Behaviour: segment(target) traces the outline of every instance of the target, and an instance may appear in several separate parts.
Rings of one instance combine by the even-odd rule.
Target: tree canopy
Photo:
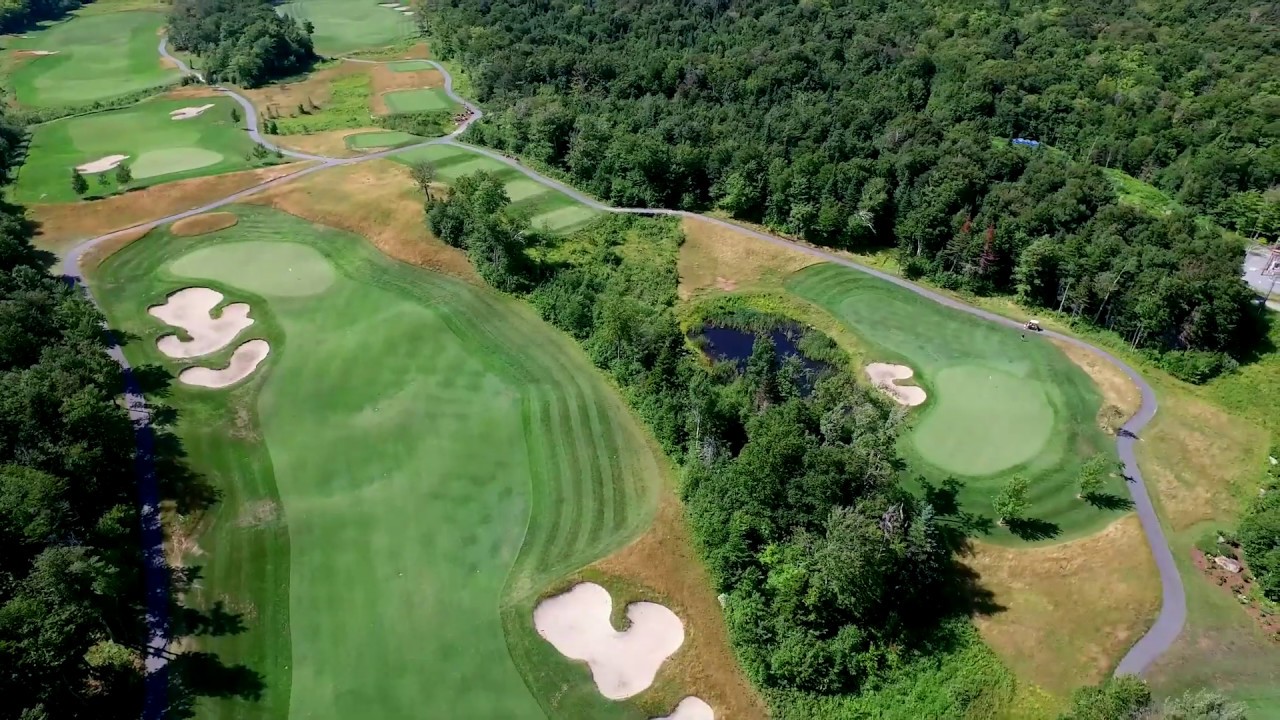
[[[1239,354],[1257,337],[1248,319],[1251,295],[1238,278],[1242,247],[1196,216],[1206,214],[1243,232],[1266,231],[1280,214],[1274,186],[1280,178],[1280,98],[1269,83],[1280,69],[1274,46],[1280,14],[1223,0],[1181,0],[1151,5],[1089,0],[1063,7],[1036,2],[918,3],[630,2],[611,0],[589,3],[449,0],[429,13],[434,51],[463,58],[488,113],[471,132],[478,140],[564,172],[578,185],[620,206],[715,207],[811,241],[841,247],[897,246],[907,271],[952,288],[1019,293],[1023,299],[1114,330],[1140,347],[1215,355],[1176,358],[1170,369],[1190,377],[1230,367],[1222,352]],[[1102,168],[1121,169],[1168,192],[1184,208],[1165,216],[1122,205]]]
[[[209,81],[225,81],[254,88],[271,80],[300,73],[310,68],[317,58],[311,36],[313,29],[309,22],[300,23],[294,18],[277,13],[269,0],[175,0],[168,19],[168,34],[175,48],[196,53],[202,58],[202,70]]]

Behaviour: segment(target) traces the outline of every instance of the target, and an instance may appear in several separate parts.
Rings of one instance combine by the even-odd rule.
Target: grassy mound
[[[190,217],[174,222],[170,229],[171,234],[180,237],[193,237],[225,229],[233,226],[238,222],[238,218],[234,213],[224,212],[211,212]]]
[[[434,66],[430,63],[424,60],[406,60],[404,61],[388,63],[387,67],[394,72],[412,72],[433,70]]]
[[[388,8],[380,7],[377,0],[294,0],[277,6],[278,13],[294,17],[301,21],[310,21],[315,27],[313,38],[317,51],[329,56],[388,46],[413,36],[417,32],[414,18]]]
[[[134,177],[132,187],[143,187],[161,182],[244,169],[264,163],[245,159],[254,144],[229,116],[235,101],[223,98],[202,100],[157,98],[124,109],[68,118],[35,127],[28,156],[14,187],[15,198],[22,202],[67,202],[77,199],[70,182],[72,167],[114,154],[126,155]],[[89,177],[89,195],[103,195],[118,189],[113,171]],[[216,105],[197,117],[179,121],[170,118],[171,111],[207,102]]]
[[[9,79],[20,105],[35,107],[49,107],[81,105],[171,83],[178,79],[179,71],[163,67],[157,54],[158,34],[165,17],[161,13],[132,11],[78,15],[23,38],[15,38],[9,47],[19,51],[41,50],[57,54],[25,57]]]
[[[498,161],[460,147],[448,145],[433,145],[399,154],[390,159],[407,164],[422,161],[430,163],[435,169],[440,180],[446,182],[483,170],[494,172],[506,180],[506,191],[512,202],[512,207],[528,214],[533,225],[545,231],[556,233],[568,233],[583,227],[599,216],[600,212],[586,207],[560,192],[543,186],[514,169]]]
[[[1095,453],[1113,454],[1112,444],[1096,423],[1101,396],[1089,377],[1051,344],[1033,336],[1023,340],[1019,332],[941,306],[909,291],[848,268],[827,264],[803,269],[787,281],[788,290],[830,312],[866,343],[866,360],[901,363],[910,366],[929,395],[900,448],[910,465],[911,473],[937,485],[952,477],[965,483],[958,500],[964,509],[992,517],[991,498],[1013,473],[1023,473],[1031,482],[1027,523],[1013,530],[1026,539],[1064,539],[1094,532],[1114,520],[1128,495],[1120,478],[1110,478],[1104,494],[1093,505],[1077,498],[1077,480],[1082,463]],[[991,539],[1011,541],[1008,531],[996,529]]]
[[[174,384],[171,397],[194,471],[215,481],[223,497],[199,527],[201,578],[191,600],[236,614],[246,631],[201,639],[202,648],[263,675],[266,691],[259,702],[220,700],[205,709],[217,716],[418,718],[423,717],[540,718],[545,716],[512,660],[507,644],[542,645],[527,614],[503,636],[503,608],[522,607],[560,577],[626,543],[651,521],[662,479],[658,458],[622,402],[568,338],[547,328],[528,308],[480,288],[387,259],[357,237],[261,207],[234,207],[238,225],[178,243],[168,230],[155,231],[108,258],[89,278],[113,325],[139,338],[125,349],[133,362],[178,366],[157,352],[153,341],[166,330],[144,312],[149,303],[193,282],[217,288],[231,302],[250,302],[256,322],[238,340],[262,337],[271,343],[271,355],[251,380],[229,391],[196,391]],[[535,670],[578,699],[569,717],[645,718],[633,704],[604,701],[581,666],[553,657]]]
[[[384,100],[390,110],[394,113],[402,113],[448,111],[457,107],[453,100],[448,97],[443,88],[422,88],[418,89],[393,91],[384,94]]]
[[[349,149],[363,150],[390,148],[408,145],[421,141],[421,137],[404,132],[394,131],[374,132],[356,133],[345,137],[344,142]]]

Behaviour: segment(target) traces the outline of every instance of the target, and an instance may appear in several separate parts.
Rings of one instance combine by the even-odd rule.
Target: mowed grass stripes
[[[247,632],[208,643],[229,663],[243,662],[264,675],[271,704],[224,700],[204,707],[202,717],[542,718],[560,687],[578,717],[641,718],[637,706],[603,700],[583,667],[546,653],[531,623],[531,604],[550,584],[636,537],[651,520],[663,478],[659,457],[626,407],[571,340],[542,323],[527,306],[477,287],[388,260],[356,237],[265,208],[235,207],[239,224],[207,236],[177,240],[160,230],[125,248],[92,273],[91,282],[114,324],[140,338],[126,349],[133,362],[172,365],[156,353],[154,339],[165,330],[145,314],[146,307],[183,286],[207,285],[251,306],[256,323],[242,337],[264,336],[273,352],[251,381],[230,391],[194,391],[175,385],[172,400],[182,413],[181,434],[191,445],[193,466],[226,492],[198,541],[205,580],[195,600],[207,606],[222,598],[246,610]],[[261,267],[262,243],[302,243],[337,271],[333,284],[302,296],[288,278],[304,267]],[[274,537],[244,523],[247,501],[261,497],[278,498]],[[224,254],[234,262],[200,263],[199,278],[177,275],[173,262],[193,251]],[[262,280],[274,271],[289,294],[274,294]],[[521,672],[551,679],[531,692]],[[229,268],[256,265],[251,282]]]
[[[541,185],[515,169],[493,159],[459,146],[440,144],[416,149],[396,155],[392,159],[405,164],[423,161],[430,163],[435,169],[438,177],[446,183],[479,171],[489,171],[504,179],[512,208],[527,214],[534,226],[552,233],[570,233],[583,227],[599,216],[600,212],[587,207],[558,191]]]

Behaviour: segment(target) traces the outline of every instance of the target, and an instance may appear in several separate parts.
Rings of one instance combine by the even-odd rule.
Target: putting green
[[[937,485],[952,477],[965,483],[958,500],[966,510],[992,516],[992,497],[1013,473],[1022,473],[1030,480],[1029,507],[1024,516],[1037,522],[1023,537],[1034,539],[1062,539],[1087,534],[1110,523],[1120,510],[1098,508],[1077,498],[1079,469],[1091,455],[1114,453],[1112,441],[1096,424],[1102,397],[1087,375],[1049,342],[1039,337],[1022,338],[1022,333],[940,305],[900,287],[849,268],[824,263],[797,272],[786,281],[786,289],[828,311],[866,343],[866,360],[900,363],[911,367],[929,399],[913,412],[915,420],[900,442],[900,450],[908,462],[908,483],[922,479]],[[1120,478],[1110,478],[1105,492],[1119,500],[1128,496]],[[1001,528],[991,538],[1008,542],[1013,538]]]
[[[402,113],[444,111],[449,111],[459,106],[446,94],[443,88],[422,88],[417,89],[393,91],[384,93],[383,97],[388,107],[392,113]]]
[[[586,717],[619,720],[649,717],[633,703],[604,700],[583,665],[566,661],[535,633],[530,608],[542,589],[636,536],[652,519],[663,478],[660,459],[624,403],[571,339],[547,326],[526,306],[487,290],[390,260],[360,238],[269,209],[235,205],[236,226],[181,240],[160,229],[133,243],[90,271],[89,281],[114,326],[136,338],[124,350],[133,363],[181,367],[156,351],[155,339],[169,330],[145,313],[147,307],[176,289],[196,284],[217,288],[231,302],[248,302],[256,322],[237,339],[265,338],[272,353],[251,379],[229,391],[194,391],[175,383],[169,391],[192,469],[222,493],[197,538],[202,579],[188,599],[201,608],[219,602],[246,623],[246,632],[201,639],[201,648],[262,674],[265,690],[261,700],[212,699],[200,709],[209,717],[349,719]],[[197,362],[217,367],[226,351]]]
[[[409,72],[429,70],[435,69],[433,65],[425,60],[406,60],[402,61],[389,63],[387,67],[394,72]]]
[[[388,131],[384,132],[368,132],[349,135],[344,138],[345,143],[349,148],[358,149],[391,148],[411,144],[422,141],[422,137],[399,131]]]
[[[336,55],[388,46],[415,36],[418,32],[415,19],[392,9],[380,7],[377,0],[295,0],[277,5],[277,11],[302,21],[311,21],[315,29],[313,40],[318,52]]]
[[[131,161],[131,170],[134,178],[143,179],[198,169],[217,164],[224,159],[220,153],[196,147],[183,147],[149,151],[140,154],[136,159]]]
[[[938,372],[932,382],[935,405],[922,419],[911,435],[911,441],[922,458],[937,466],[965,476],[977,476],[993,474],[1018,466],[1035,458],[1044,448],[1054,427],[1054,413],[1039,382],[985,367],[960,365],[946,368]]]
[[[33,107],[76,106],[176,82],[180,76],[179,71],[162,67],[157,51],[159,31],[165,17],[158,12],[130,11],[122,12],[80,14],[29,34],[27,38],[14,38],[9,47],[13,50],[44,50],[55,54],[24,59],[9,79],[19,104]]]
[[[157,97],[123,109],[68,118],[35,126],[26,162],[21,167],[13,190],[16,200],[26,203],[68,202],[77,199],[70,182],[72,167],[110,155],[127,155],[136,188],[167,181],[245,169],[276,161],[246,159],[254,144],[230,116],[235,102],[226,98],[174,99]],[[88,177],[90,196],[117,191],[114,172]],[[171,111],[206,104],[215,105],[197,117],[179,121],[171,120]]]
[[[442,182],[449,182],[481,170],[493,172],[506,181],[506,190],[514,208],[526,213],[531,219],[532,223],[547,232],[567,234],[583,227],[599,217],[600,212],[587,207],[560,192],[537,183],[515,169],[500,162],[461,147],[449,145],[430,145],[394,155],[391,160],[406,164],[422,161],[432,164]]]

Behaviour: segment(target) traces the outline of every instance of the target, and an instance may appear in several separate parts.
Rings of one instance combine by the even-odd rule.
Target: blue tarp
[[[1015,138],[1011,140],[1012,144],[1018,145],[1022,145],[1032,147],[1037,147],[1040,145],[1039,141],[1023,138]]]

